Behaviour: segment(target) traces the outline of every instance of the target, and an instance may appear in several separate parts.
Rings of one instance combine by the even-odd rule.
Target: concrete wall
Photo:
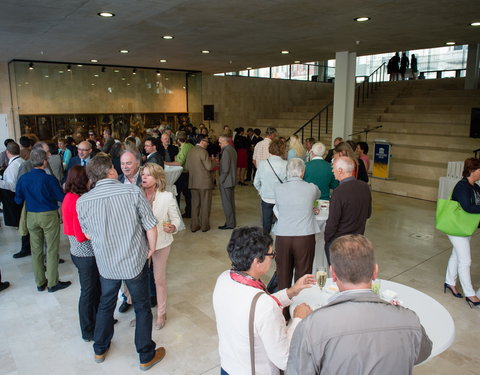
[[[261,118],[267,118],[283,111],[287,111],[294,105],[304,104],[306,100],[320,97],[327,89],[331,89],[331,84],[314,82],[288,80],[242,77],[228,77],[204,75],[203,79],[202,100],[203,104],[213,104],[215,108],[215,121],[210,123],[218,135],[226,124],[233,128],[241,126],[245,128],[255,127],[255,120]],[[195,113],[191,117],[196,125],[203,120],[202,114]],[[207,125],[208,121],[202,121]]]

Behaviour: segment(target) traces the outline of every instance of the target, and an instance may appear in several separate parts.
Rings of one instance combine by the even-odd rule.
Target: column
[[[9,66],[7,61],[0,61],[0,139],[12,138],[18,141],[20,134],[20,129],[16,127],[13,114],[13,109],[11,89],[9,75]],[[3,140],[2,142],[2,149],[3,147]]]
[[[465,84],[465,89],[477,89],[479,85],[480,73],[480,44],[468,44],[468,51],[466,71]]]
[[[333,140],[337,137],[341,137],[345,139],[351,134],[353,133],[353,117],[355,94],[356,52],[341,51],[336,53],[336,63],[335,76],[334,97],[333,116],[332,139],[332,148],[333,146]]]

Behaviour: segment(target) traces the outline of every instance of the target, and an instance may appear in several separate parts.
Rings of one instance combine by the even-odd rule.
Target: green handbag
[[[437,201],[436,216],[436,229],[446,234],[454,236],[465,237],[471,236],[474,233],[480,222],[480,214],[474,214],[464,211],[460,205],[459,202],[451,200],[451,196],[449,199],[440,199]]]

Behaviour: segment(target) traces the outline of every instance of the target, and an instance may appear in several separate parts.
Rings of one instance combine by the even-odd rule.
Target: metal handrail
[[[368,98],[380,85],[384,80],[386,63],[383,63],[367,77],[366,75],[364,81],[356,85],[357,95],[357,107],[364,103],[366,98]],[[324,118],[325,130],[324,134],[328,134],[329,108],[334,105],[332,101],[326,105],[316,114],[297,130],[292,134],[297,135],[301,133],[302,144],[305,138],[305,133],[309,131],[310,137],[313,137],[314,129],[314,123],[318,122],[318,129],[316,133],[319,141],[321,139],[322,129],[322,117]],[[362,100],[360,104],[360,94],[361,93]]]
[[[333,101],[332,101],[326,105],[315,115],[296,131],[292,134],[297,135],[301,131],[301,139],[302,143],[304,142],[305,128],[310,124],[310,138],[314,137],[313,136],[313,132],[314,122],[318,118],[318,136],[317,140],[320,141],[321,139],[321,133],[322,115],[325,111],[325,134],[329,134],[328,133],[329,107],[333,105]]]
[[[478,159],[478,153],[480,152],[480,148],[476,149],[472,151],[474,154],[476,159],[477,157]]]
[[[385,61],[367,77],[366,76],[365,80],[356,86],[356,104],[357,108],[367,100],[372,93],[380,86],[381,82],[385,81],[386,65]]]

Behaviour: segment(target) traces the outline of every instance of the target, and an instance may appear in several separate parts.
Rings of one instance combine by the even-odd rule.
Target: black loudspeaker
[[[480,138],[480,108],[472,108],[471,115],[470,136],[470,137],[475,138]]]
[[[203,106],[204,114],[204,121],[214,121],[214,105],[205,105]]]

